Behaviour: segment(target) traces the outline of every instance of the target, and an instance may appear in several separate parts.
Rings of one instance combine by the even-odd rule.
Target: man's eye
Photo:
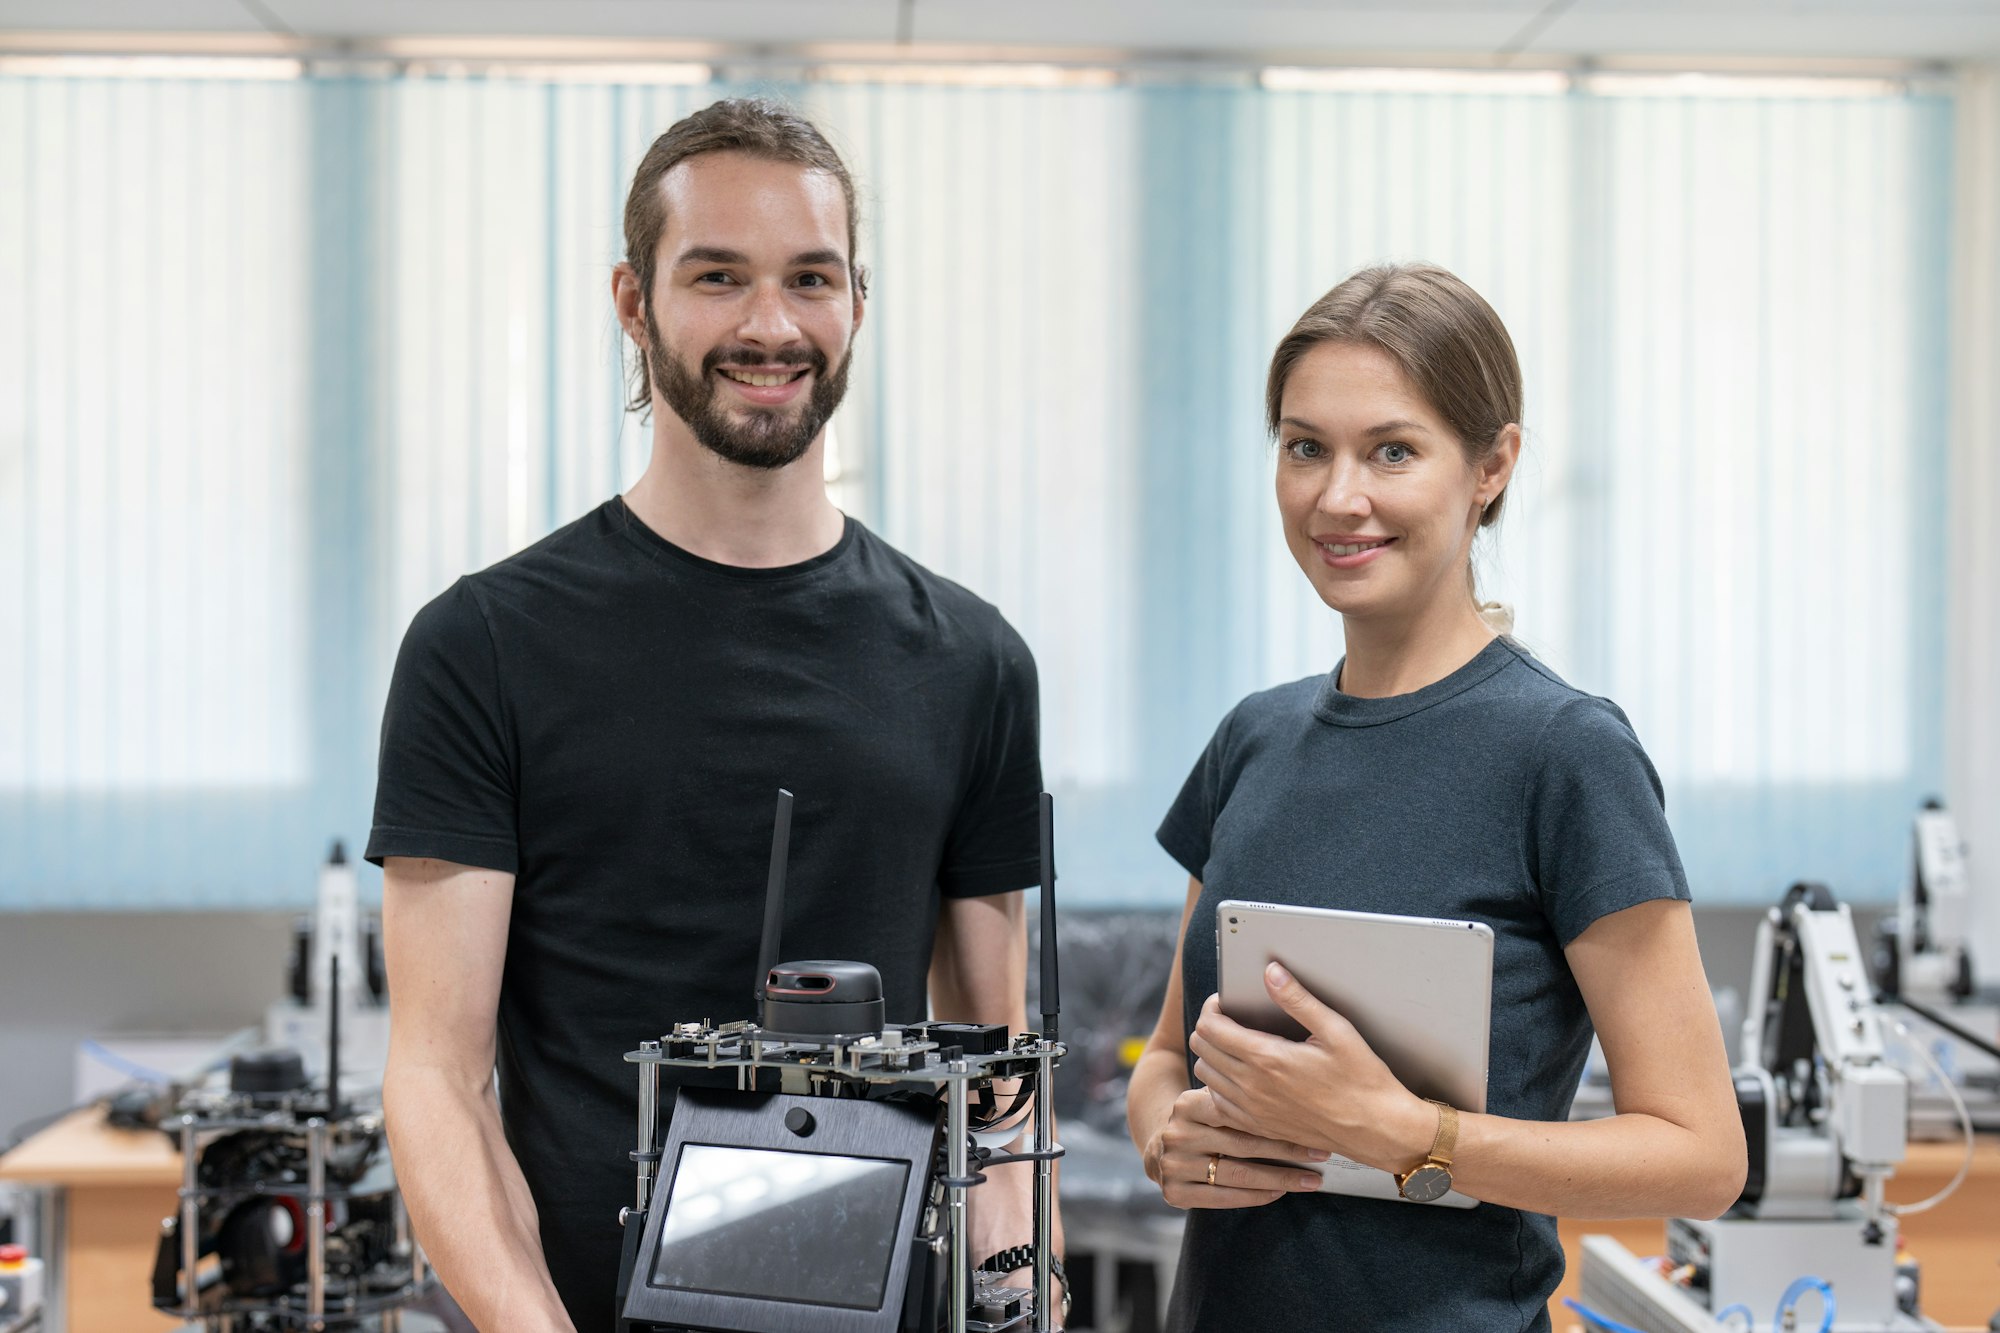
[[[715,271],[701,274],[697,279],[697,283],[725,284],[733,281],[732,275],[721,271]]]

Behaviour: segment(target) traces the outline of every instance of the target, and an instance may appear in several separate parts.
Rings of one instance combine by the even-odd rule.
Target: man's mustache
[[[825,354],[816,349],[807,349],[793,358],[780,357],[746,348],[714,348],[704,357],[702,368],[704,376],[713,372],[724,364],[740,367],[763,367],[791,371],[808,370],[824,375],[827,365]]]

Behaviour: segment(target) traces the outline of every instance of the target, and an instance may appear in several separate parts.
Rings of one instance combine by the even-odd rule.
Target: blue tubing
[[[98,1063],[131,1079],[158,1086],[165,1086],[172,1082],[170,1075],[130,1060],[105,1046],[94,1039],[86,1038],[80,1044],[85,1054]]]
[[[1597,1312],[1569,1297],[1563,1297],[1563,1304],[1574,1310],[1589,1323],[1610,1333],[1644,1333],[1644,1331],[1612,1319]]]
[[[1832,1333],[1837,1307],[1832,1285],[1820,1278],[1812,1276],[1803,1276],[1794,1281],[1786,1290],[1780,1301],[1774,1319],[1773,1328],[1781,1327],[1786,1314],[1793,1309],[1800,1297],[1809,1291],[1817,1291],[1822,1300],[1823,1317],[1817,1333]]]

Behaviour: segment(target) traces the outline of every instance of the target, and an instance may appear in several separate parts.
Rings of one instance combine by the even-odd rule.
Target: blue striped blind
[[[1144,86],[1027,88],[822,83],[784,90],[824,123],[859,175],[874,295],[838,433],[836,497],[897,544],[1003,607],[1042,665],[1046,772],[1060,799],[1071,902],[1177,902],[1180,878],[1149,834],[1220,715],[1247,690],[1330,667],[1340,636],[1278,538],[1259,408],[1267,352],[1305,304],[1363,262],[1424,257],[1460,271],[1508,320],[1527,373],[1529,446],[1504,525],[1479,553],[1483,589],[1516,605],[1521,637],[1575,683],[1620,701],[1658,762],[1699,899],[1760,902],[1803,875],[1862,899],[1894,892],[1911,807],[1940,780],[1948,106],[1940,97],[1353,91]],[[0,74],[0,212],[0,896],[0,907],[274,905],[305,900],[327,838],[366,836],[379,703],[403,626],[456,575],[505,556],[632,482],[650,446],[628,416],[607,286],[629,174],[654,134],[728,87],[510,78],[112,79]]]

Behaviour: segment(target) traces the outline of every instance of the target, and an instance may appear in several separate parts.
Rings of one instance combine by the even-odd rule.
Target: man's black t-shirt
[[[939,898],[1017,891],[1036,879],[1039,768],[1036,681],[1030,652],[994,608],[901,555],[850,518],[833,549],[797,566],[750,570],[711,563],[665,542],[615,499],[525,551],[455,585],[418,614],[400,650],[385,714],[370,860],[421,856],[514,873],[516,882],[498,1021],[499,1098],[508,1137],[536,1200],[549,1268],[580,1333],[612,1329],[621,1208],[632,1200],[637,1076],[620,1055],[678,1021],[750,1018],[776,791],[796,793],[782,958],[855,958],[882,970],[890,1021],[920,1020]]]

